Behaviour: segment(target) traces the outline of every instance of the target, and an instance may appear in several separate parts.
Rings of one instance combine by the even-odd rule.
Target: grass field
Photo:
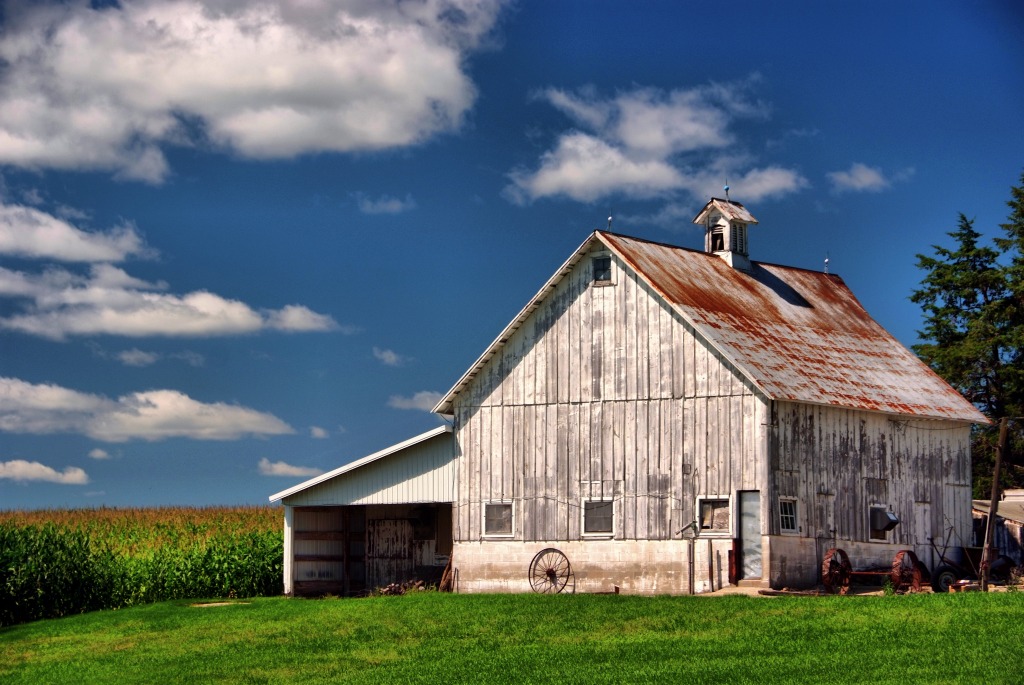
[[[81,615],[0,629],[0,683],[447,683],[628,683],[651,682],[722,683],[1021,683],[1024,670],[1024,593],[855,597],[642,597],[626,596],[452,595],[424,593],[400,597],[312,600],[269,598],[201,608],[179,601]]]

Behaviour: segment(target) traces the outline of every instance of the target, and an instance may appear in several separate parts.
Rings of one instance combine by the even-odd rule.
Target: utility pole
[[[1007,447],[1008,421],[1007,417],[1001,417],[1000,422],[999,435],[996,452],[991,498],[980,565],[981,585],[981,591],[988,592],[989,569],[992,559],[991,543],[994,531],[999,499],[999,483],[1002,457]]]

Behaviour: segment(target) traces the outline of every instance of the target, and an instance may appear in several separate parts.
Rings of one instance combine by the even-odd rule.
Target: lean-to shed
[[[270,496],[270,501],[282,501],[285,512],[284,535],[284,582],[286,594],[316,594],[359,595],[379,586],[415,579],[438,580],[450,556],[452,543],[452,504],[454,497],[453,443],[450,426],[444,425]]]

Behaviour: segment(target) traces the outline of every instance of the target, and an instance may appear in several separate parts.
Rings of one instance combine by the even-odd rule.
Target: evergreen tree
[[[975,498],[990,497],[997,421],[1003,416],[1024,417],[1024,177],[1022,173],[1021,186],[1012,188],[1011,212],[1007,223],[1001,225],[1005,236],[994,240],[995,247],[979,244],[982,236],[967,217],[960,213],[957,229],[947,234],[954,240],[954,248],[934,246],[935,256],[917,255],[917,266],[926,272],[920,288],[912,294],[911,301],[921,305],[925,316],[924,327],[918,334],[923,342],[914,346],[914,350],[929,366],[958,390],[994,422],[993,426],[976,427],[972,440]],[[1024,446],[1024,421],[1013,421],[1011,425],[1011,454],[1005,455],[1011,462]],[[1004,486],[1024,486],[1024,471],[1007,464]]]

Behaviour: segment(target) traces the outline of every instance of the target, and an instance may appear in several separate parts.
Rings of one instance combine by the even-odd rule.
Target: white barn
[[[859,564],[889,563],[897,549],[912,549],[932,568],[931,538],[941,539],[951,525],[964,540],[971,530],[970,427],[986,418],[872,319],[837,275],[750,261],[746,233],[757,220],[739,203],[713,198],[693,221],[705,227],[705,250],[695,251],[597,231],[578,248],[434,408],[453,424],[447,440],[451,493],[431,493],[431,503],[451,502],[451,556],[461,591],[525,591],[531,587],[527,569],[537,552],[552,547],[572,566],[570,578],[578,592],[698,593],[735,581],[789,588],[817,584],[824,551],[843,546]],[[364,466],[349,466],[271,497],[284,501],[293,536],[304,492],[318,488],[317,507],[351,507],[353,498],[327,496],[328,487],[343,490]],[[296,587],[303,562],[293,560],[286,570],[286,588]]]

